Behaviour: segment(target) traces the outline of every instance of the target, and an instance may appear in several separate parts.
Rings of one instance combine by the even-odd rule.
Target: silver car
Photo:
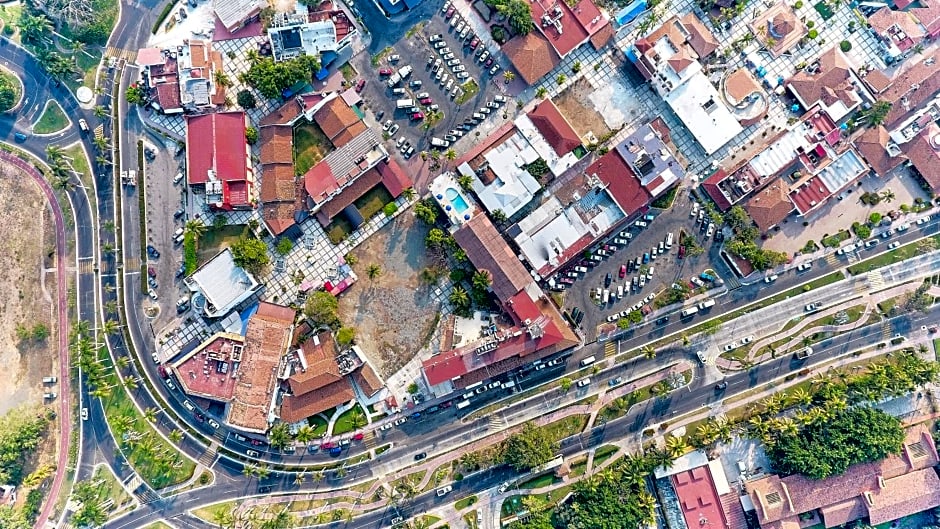
[[[456,65],[453,69],[454,72],[462,72],[466,71],[466,69],[464,65],[460,64],[458,65]]]
[[[456,77],[459,79],[465,79],[469,77],[469,73],[465,72],[467,71],[457,72]]]
[[[461,21],[460,21],[455,30],[456,33],[460,33],[461,32],[467,27],[465,22]]]

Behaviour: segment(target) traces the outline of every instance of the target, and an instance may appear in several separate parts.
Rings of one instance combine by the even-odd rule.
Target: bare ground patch
[[[339,300],[339,315],[342,322],[357,329],[356,341],[384,378],[396,372],[420,350],[433,327],[437,324],[438,305],[431,297],[431,291],[420,279],[420,271],[430,265],[424,243],[428,229],[409,212],[404,212],[351,253],[359,260],[353,267],[360,279],[359,283]],[[373,281],[368,280],[367,269],[372,263],[381,266],[382,274]]]
[[[579,135],[583,137],[591,131],[595,136],[600,137],[610,132],[602,116],[590,105],[583,103],[589,101],[588,96],[595,90],[583,77],[567,88],[552,100]]]
[[[44,196],[31,179],[7,166],[0,171],[0,204],[4,205],[0,212],[0,239],[5,249],[0,254],[0,349],[0,391],[0,415],[21,404],[42,405],[42,377],[54,374],[56,365],[54,310],[52,303],[56,287],[54,272],[43,275],[43,269],[54,267],[54,229],[52,215],[45,202]],[[50,333],[44,340],[32,340],[21,343],[17,335],[17,325],[32,329],[38,324],[43,324]]]

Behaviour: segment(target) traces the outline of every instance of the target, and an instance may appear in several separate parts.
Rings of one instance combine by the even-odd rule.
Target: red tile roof
[[[284,202],[275,202],[263,204],[261,210],[263,220],[273,235],[276,236],[281,234],[295,224],[295,216],[297,209],[294,203]]]
[[[922,59],[903,72],[895,76],[890,87],[880,95],[879,99],[892,103],[892,107],[885,119],[884,125],[890,129],[914,113],[922,105],[940,90],[940,48],[936,48],[931,55]],[[916,90],[911,88],[917,86]]]
[[[791,200],[794,204],[799,214],[804,215],[810,211],[823,203],[831,196],[832,192],[819,177],[812,177],[803,184],[791,190],[790,194]]]
[[[315,200],[322,200],[319,197],[328,195],[340,188],[329,164],[321,161],[308,170],[304,177],[304,186],[307,193],[310,197],[316,197]]]
[[[788,85],[803,101],[808,109],[821,100],[829,106],[839,99],[849,108],[857,103],[854,99],[855,90],[851,83],[852,77],[851,68],[845,56],[836,46],[819,55],[819,72],[814,74],[808,73],[807,69],[801,70],[788,81]]]
[[[343,377],[337,364],[335,343],[332,334],[327,330],[314,336],[310,336],[301,344],[300,348],[306,363],[306,368],[301,367],[288,378],[287,382],[292,394],[296,396],[324,387],[334,382],[340,381]]]
[[[260,131],[260,164],[292,164],[293,160],[292,143],[293,139],[292,132],[292,127],[288,125],[263,126]]]
[[[586,171],[587,175],[596,174],[607,186],[607,190],[621,209],[628,216],[638,211],[650,202],[651,196],[616,149],[614,149],[597,159]]]
[[[932,123],[912,140],[903,146],[905,152],[913,165],[932,188],[934,193],[940,193],[940,127]]]
[[[890,156],[887,151],[887,146],[890,139],[887,131],[882,125],[875,128],[865,128],[863,133],[855,139],[853,143],[876,173],[880,176],[885,176],[905,161],[906,156]]]
[[[280,417],[284,422],[293,423],[302,421],[314,415],[351,401],[355,396],[348,379],[344,378],[333,383],[298,396],[285,396],[281,404]]]
[[[560,158],[572,151],[577,147],[581,145],[581,141],[577,133],[555,105],[550,99],[546,99],[536,105],[527,115],[532,122]]]
[[[223,112],[203,115],[186,117],[187,169],[189,184],[205,184],[208,180],[208,172],[214,170],[218,179],[229,182],[244,181],[247,177],[248,170],[245,114],[241,112]]]
[[[296,179],[294,173],[294,169],[292,164],[269,164],[262,167],[262,176],[260,196],[262,203],[287,201],[291,203],[295,200],[296,192]]]
[[[704,465],[675,474],[671,478],[679,502],[679,506],[688,527],[699,527],[722,528],[728,527],[723,508],[708,466]]]
[[[324,227],[328,225],[336,215],[340,213],[347,207],[352,204],[366,193],[372,189],[382,181],[382,176],[376,168],[372,168],[362,175],[357,178],[352,184],[346,187],[337,195],[332,198],[321,207],[317,212],[317,219]]]
[[[533,31],[523,36],[516,36],[503,45],[502,50],[512,63],[515,69],[526,83],[530,85],[534,84],[558,65],[561,61],[549,41],[537,31]]]
[[[754,194],[744,207],[762,232],[767,232],[773,227],[778,225],[793,211],[794,205],[791,201],[788,194],[789,188],[781,178]]]
[[[454,234],[455,240],[465,252],[477,270],[486,270],[493,278],[491,287],[498,299],[505,302],[521,290],[533,280],[512,250],[493,225],[486,215],[477,214],[459,228]]]
[[[921,2],[926,4],[926,7],[913,8],[909,11],[926,27],[927,34],[932,38],[940,37],[940,1],[936,0],[929,0],[929,2]]]
[[[588,39],[589,34],[565,2],[557,2],[545,0],[528,0],[531,7],[532,17],[536,27],[549,41],[559,56],[563,57]],[[542,20],[545,15],[558,22],[561,26],[561,32],[552,24],[543,24]],[[590,2],[590,0],[582,0],[582,2]]]
[[[342,97],[336,96],[321,107],[314,115],[314,119],[324,133],[337,148],[346,144],[353,138],[365,130],[366,126],[359,116],[345,101]]]
[[[867,512],[875,525],[940,505],[940,483],[932,467],[938,463],[938,454],[929,429],[922,424],[907,430],[901,456],[892,455],[880,461],[853,465],[844,474],[820,480],[814,480],[798,474],[783,478],[773,475],[747,482],[747,489],[755,506],[759,523],[763,527],[787,527],[797,523],[799,514],[821,508],[833,518],[824,518],[826,527],[835,526]],[[864,509],[859,511],[853,503],[859,500]]]
[[[380,163],[375,167],[382,176],[382,182],[388,192],[395,198],[399,197],[405,189],[413,187],[414,183],[408,175],[394,159],[388,157],[384,162]]]
[[[705,180],[702,184],[703,189],[716,204],[721,211],[727,211],[732,205],[725,196],[718,184],[729,177],[728,173],[723,169],[719,168],[718,170]]]
[[[701,21],[694,13],[688,13],[681,18],[680,21],[689,33],[688,42],[696,53],[701,57],[706,57],[719,48],[720,44],[713,34]]]
[[[179,85],[176,76],[167,78],[167,82],[156,84],[156,101],[163,111],[168,111],[182,109]]]
[[[356,384],[365,396],[371,397],[380,390],[384,385],[379,377],[369,363],[365,363],[353,372],[352,377]]]

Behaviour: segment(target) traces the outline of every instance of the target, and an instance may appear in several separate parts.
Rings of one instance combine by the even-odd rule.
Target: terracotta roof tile
[[[915,138],[903,146],[908,158],[917,170],[933,189],[934,193],[940,193],[940,128],[936,124],[932,124]]]
[[[862,134],[856,138],[853,143],[876,173],[880,176],[885,176],[905,161],[905,157],[901,156],[891,157],[887,151],[887,145],[889,141],[889,136],[887,130],[882,126],[875,128],[866,128]]]
[[[340,97],[335,97],[326,103],[313,115],[314,119],[326,136],[339,148],[334,139],[338,137],[347,129],[352,127],[361,122],[360,116]],[[354,136],[350,136],[341,140],[343,145],[349,141]],[[366,127],[362,124],[362,131]]]
[[[258,432],[265,432],[268,426],[268,407],[272,399],[276,383],[276,370],[291,340],[292,325],[295,313],[292,308],[261,302],[257,311],[249,321],[246,332],[244,349],[238,377],[231,403],[228,418],[229,423],[241,429]]]
[[[317,212],[317,218],[324,227],[329,224],[333,218],[382,181],[382,176],[376,168],[372,168],[357,178],[354,182],[324,204]]]
[[[261,121],[259,126],[263,128],[272,125],[284,125],[289,124],[302,113],[302,107],[294,98],[286,102],[276,109],[264,117]]]
[[[689,34],[688,42],[696,53],[701,57],[706,57],[712,53],[720,47],[720,43],[713,34],[701,21],[694,13],[689,13],[679,19]]]
[[[888,88],[891,84],[891,79],[880,70],[872,70],[866,74],[863,80],[866,85],[876,94],[879,94]]]
[[[551,100],[546,99],[535,106],[527,115],[558,156],[562,157],[582,144],[577,133]]]
[[[928,4],[924,7],[912,8],[910,11],[917,19],[921,24],[925,26],[927,33],[933,38],[940,34],[940,1],[936,0],[930,0]]]
[[[930,56],[924,57],[905,71],[895,76],[891,86],[881,94],[879,98],[892,103],[892,107],[884,122],[886,127],[891,128],[908,117],[940,90],[940,48],[936,48]],[[906,106],[901,99],[906,97]],[[917,90],[912,90],[912,86],[916,86]]]
[[[532,279],[517,257],[490,221],[486,215],[477,214],[459,228],[454,234],[455,240],[465,252],[477,270],[486,270],[493,279],[491,286],[498,299],[505,302],[531,283]]]
[[[284,422],[293,423],[302,421],[314,415],[351,401],[355,395],[347,379],[344,378],[326,386],[303,394],[299,396],[285,396],[282,402],[280,412],[280,417]]]
[[[842,96],[848,96],[847,88],[851,92],[851,68],[843,53],[837,48],[833,47],[819,56],[820,69],[818,73],[810,74],[805,69],[799,72],[788,81],[790,89],[798,94],[808,108],[813,106],[817,102],[825,99],[829,96],[837,93]],[[851,99],[842,101],[849,107],[857,103]]]
[[[747,201],[745,208],[762,232],[766,232],[774,226],[779,225],[795,207],[789,198],[789,189],[782,179],[778,179],[757,193]]]
[[[296,197],[296,178],[294,174],[294,168],[292,164],[267,164],[262,167],[262,176],[260,194],[260,198],[263,203],[287,201],[293,203]]]
[[[768,47],[771,54],[776,57],[793,47],[807,31],[806,26],[799,20],[791,7],[785,2],[777,2],[770,8],[760,13],[749,25],[753,33]],[[774,46],[767,46],[772,38]]]
[[[354,371],[352,377],[358,387],[366,396],[371,397],[380,390],[384,385],[379,377],[369,363],[364,363],[361,367]]]
[[[321,388],[343,379],[336,360],[336,351],[333,337],[330,332],[323,332],[315,336],[310,336],[301,345],[301,350],[307,365],[306,369],[292,374],[288,379],[288,384],[293,395],[297,396]]]
[[[264,203],[261,208],[263,220],[273,235],[279,235],[295,224],[295,216],[297,209],[293,203],[281,202]]]
[[[502,46],[502,50],[510,60],[516,70],[527,84],[532,85],[555,68],[560,63],[560,59],[548,40],[537,31],[533,31],[526,35],[515,37]]]
[[[292,129],[290,125],[264,126],[260,131],[260,163],[265,164],[277,163],[280,164],[292,164],[293,160],[292,147]]]

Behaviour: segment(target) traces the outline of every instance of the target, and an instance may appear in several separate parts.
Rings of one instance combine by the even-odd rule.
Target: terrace
[[[184,390],[187,394],[221,402],[227,402],[232,398],[237,381],[244,348],[244,340],[241,335],[221,332],[214,335],[194,350],[172,363],[171,367]]]

